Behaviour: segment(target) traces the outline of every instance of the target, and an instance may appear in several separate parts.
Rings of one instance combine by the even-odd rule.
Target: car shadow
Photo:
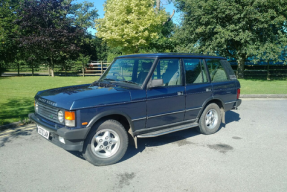
[[[172,143],[177,144],[179,147],[186,144],[193,143],[191,142],[186,140],[186,139],[200,135],[196,128],[191,128],[189,129],[188,129],[176,132],[161,136],[152,138],[146,138],[138,139],[138,149],[136,149],[134,145],[129,145],[128,149],[125,155],[119,162],[121,162],[133,157],[134,156],[138,153],[139,153],[143,152],[146,148],[147,147],[155,147]],[[233,122],[238,121],[241,119],[238,113],[237,113],[233,111],[227,111],[225,115],[225,123],[226,124],[222,123],[219,130],[219,132],[221,128],[227,128],[226,125]],[[134,141],[129,141],[132,142]]]
[[[137,140],[138,146],[137,150],[135,147],[134,142],[131,138],[129,141],[129,145],[126,153],[124,156],[118,163],[125,161],[142,152],[148,148],[151,147],[156,147],[172,143],[178,145],[179,147],[183,145],[190,144],[192,144],[192,142],[187,140],[189,138],[194,137],[201,134],[195,129],[197,128],[192,128],[188,129],[172,133],[165,135],[160,136],[151,138],[138,138]],[[226,125],[232,122],[241,120],[239,114],[233,111],[229,111],[227,112],[226,113],[225,120],[225,124],[222,123],[220,127],[223,128],[227,128]],[[83,160],[85,160],[81,152],[70,152],[72,151],[68,152],[79,158]]]
[[[233,122],[237,122],[241,119],[239,114],[233,111],[227,111],[225,114],[225,124],[223,123],[222,122],[219,130],[219,132],[221,128],[226,128],[226,125]]]

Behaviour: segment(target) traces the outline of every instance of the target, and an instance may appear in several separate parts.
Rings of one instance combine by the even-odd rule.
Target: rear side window
[[[216,59],[206,59],[206,62],[209,73],[210,74],[211,82],[218,82],[230,80],[229,79],[227,75],[226,72],[222,66],[220,62],[220,60]]]
[[[186,80],[186,84],[207,83],[207,78],[204,66],[203,67],[202,63],[200,59],[183,59],[184,67],[185,65]]]
[[[227,75],[228,75],[230,79],[236,79],[236,76],[230,64],[227,60],[220,60],[221,63],[223,67],[227,73]]]

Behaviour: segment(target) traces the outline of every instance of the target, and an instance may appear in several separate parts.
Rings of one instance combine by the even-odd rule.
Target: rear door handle
[[[211,90],[211,88],[206,88],[206,92],[210,92]]]

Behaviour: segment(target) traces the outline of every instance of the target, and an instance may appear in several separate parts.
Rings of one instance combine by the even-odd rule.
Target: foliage
[[[95,24],[94,21],[98,16],[97,9],[92,7],[94,7],[94,4],[90,2],[85,1],[82,3],[78,3],[72,4],[70,10],[69,9],[69,14],[73,15],[75,19],[74,21],[74,25],[79,26],[83,28],[94,27]]]
[[[154,4],[154,0],[108,0],[104,6],[105,14],[104,18],[96,20],[97,37],[102,38],[111,48],[118,47],[118,46],[122,47],[124,52],[129,53],[137,53],[140,48],[148,47],[150,45],[151,41],[158,38],[158,34],[161,30],[162,24],[167,18],[164,10],[162,10],[157,13],[155,11]]]
[[[71,5],[69,4],[64,4],[64,0],[24,0],[24,2],[20,4],[20,7],[18,11],[18,19],[15,23],[19,25],[20,29],[18,35],[20,36],[19,40],[20,46],[22,46],[27,50],[34,53],[40,53],[34,56],[40,60],[41,55],[45,55],[50,66],[52,70],[52,76],[54,76],[54,64],[58,61],[64,58],[68,58],[72,53],[76,53],[79,49],[80,37],[83,36],[84,32],[80,27],[74,24],[73,18],[67,16]]]
[[[80,54],[78,60],[79,63],[81,63],[81,65],[83,77],[85,76],[85,68],[86,68],[88,63],[89,63],[91,56],[86,55],[82,54]]]
[[[176,27],[172,20],[170,20],[163,25],[160,32],[158,34],[159,38],[155,39],[153,39],[149,47],[150,52],[174,52],[175,44],[175,42],[173,36],[174,31]]]
[[[273,58],[279,55],[282,49],[286,46],[287,22],[286,23],[287,13],[287,1],[273,0],[266,1],[242,0],[237,1],[227,0],[176,0],[178,9],[184,12],[182,26],[176,33],[176,37],[178,45],[177,50],[188,50],[188,52],[193,52],[213,54],[218,54],[223,56],[235,58],[238,62],[238,74],[239,78],[244,78],[244,63],[247,58],[258,55],[262,56],[270,50],[270,46],[274,48],[272,55]]]
[[[19,2],[18,0],[1,0],[0,3],[0,74],[1,76],[1,71],[3,71],[6,66],[14,60],[14,59],[13,55],[16,54],[17,50],[17,45],[14,39],[15,38],[14,33],[17,30],[18,26],[12,24],[16,17],[15,12],[16,8],[17,9]]]

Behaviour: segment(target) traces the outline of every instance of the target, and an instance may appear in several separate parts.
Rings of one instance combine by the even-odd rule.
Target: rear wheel
[[[221,114],[220,109],[217,104],[213,103],[211,103],[205,108],[199,120],[199,125],[198,129],[200,133],[208,135],[208,134],[212,134],[218,131],[219,128],[221,123]]]
[[[85,149],[83,153],[83,157],[91,163],[98,166],[104,165],[108,165],[113,164],[119,161],[124,155],[127,149],[128,145],[128,138],[127,133],[123,126],[119,122],[115,120],[106,120],[97,123],[86,139],[85,144]]]

